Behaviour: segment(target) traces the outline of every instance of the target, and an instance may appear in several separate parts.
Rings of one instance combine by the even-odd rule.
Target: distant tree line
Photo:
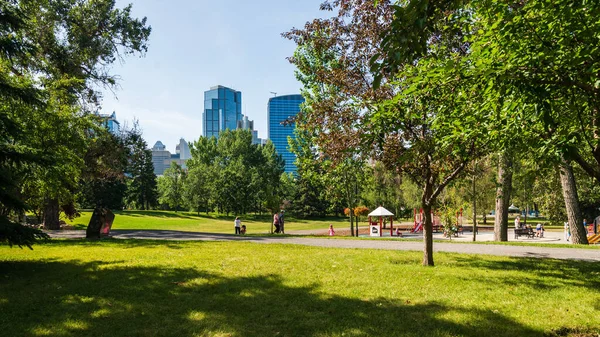
[[[159,201],[170,209],[179,210],[183,209],[206,213],[214,211],[225,214],[244,214],[250,212],[273,212],[279,210],[285,197],[286,185],[290,183],[283,174],[284,161],[276,152],[273,144],[269,142],[263,146],[252,144],[252,134],[246,130],[225,130],[217,138],[200,137],[190,148],[192,158],[187,161],[185,169],[173,162],[158,181]]]

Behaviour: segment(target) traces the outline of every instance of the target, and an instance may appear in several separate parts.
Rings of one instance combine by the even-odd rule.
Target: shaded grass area
[[[240,242],[180,242],[107,240],[98,242],[60,241],[38,246],[32,251],[0,247],[0,328],[6,336],[370,336],[548,336],[552,335],[589,336],[600,332],[600,264],[576,261],[490,257],[437,253],[435,268],[420,267],[421,253],[388,251],[333,249],[287,245],[262,245]]]
[[[113,229],[150,230],[172,230],[217,233],[233,233],[233,227],[234,215],[229,216],[210,213],[209,215],[189,212],[125,210],[126,211],[114,211],[116,216],[113,225]],[[346,226],[348,220],[344,218],[332,217],[320,219],[298,219],[286,215],[285,227],[286,231],[322,229],[327,230],[330,223],[339,226]],[[269,233],[273,215],[251,215],[241,216],[242,223],[247,226],[249,234],[264,234]],[[77,229],[86,229],[93,212],[83,210],[80,217],[66,223]]]

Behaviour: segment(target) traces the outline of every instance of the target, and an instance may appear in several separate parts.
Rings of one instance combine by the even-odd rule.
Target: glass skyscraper
[[[285,173],[296,173],[295,159],[295,155],[289,151],[288,137],[294,138],[295,123],[283,123],[293,118],[300,112],[300,105],[304,102],[304,98],[298,94],[286,95],[273,97],[269,99],[268,108],[268,137],[273,143],[278,154],[282,155],[285,162]]]
[[[119,135],[120,133],[120,124],[117,119],[116,116],[116,112],[113,111],[112,114],[100,114],[99,112],[95,112],[95,114],[102,118],[104,125],[108,130],[110,132],[115,135]]]
[[[203,129],[203,135],[206,137],[218,137],[220,132],[226,129],[236,130],[237,126],[237,122],[242,120],[241,99],[241,92],[225,87],[219,85],[213,87],[209,90],[204,92]]]

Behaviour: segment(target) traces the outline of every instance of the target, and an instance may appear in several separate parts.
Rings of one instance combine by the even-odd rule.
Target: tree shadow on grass
[[[88,246],[92,247],[94,246],[103,247],[114,246],[120,249],[139,248],[139,247],[150,248],[165,247],[171,249],[183,249],[186,247],[184,241],[155,240],[149,239],[140,240],[138,239],[124,239],[104,238],[99,240],[77,239],[55,239],[45,242],[40,242],[39,245],[59,246],[63,246],[66,248],[74,246]],[[196,244],[200,244],[210,242],[208,241],[195,241]]]
[[[44,260],[45,261],[0,262],[0,312],[0,330],[11,336],[53,335],[58,336],[340,336],[544,336],[540,331],[533,330],[497,312],[465,307],[454,307],[437,303],[411,304],[402,300],[378,299],[363,300],[321,293],[322,285],[317,283],[302,287],[291,286],[278,275],[261,275],[249,277],[226,277],[192,268],[130,267],[123,261],[106,264],[97,262],[85,263]],[[454,313],[465,319],[452,321],[445,318]]]
[[[447,256],[452,260],[452,264],[462,268],[472,268],[501,271],[511,271],[524,272],[522,277],[514,276],[510,278],[506,277],[499,277],[495,281],[489,280],[487,281],[501,283],[507,286],[511,286],[527,284],[531,283],[532,279],[537,279],[535,286],[537,288],[549,289],[556,288],[560,284],[567,284],[571,286],[584,287],[596,291],[600,288],[600,278],[589,276],[600,274],[600,263],[595,262],[572,260],[563,260],[543,258],[529,258],[511,257],[507,259],[483,259],[473,255],[466,255],[448,254]],[[546,280],[546,283],[540,283],[540,280]]]

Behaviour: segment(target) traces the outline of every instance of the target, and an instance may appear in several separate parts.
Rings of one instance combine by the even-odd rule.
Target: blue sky
[[[285,58],[293,54],[295,44],[281,37],[281,33],[295,27],[303,27],[305,22],[328,14],[318,10],[322,0],[265,0],[255,1],[235,0],[231,1],[177,0],[130,0],[116,2],[120,8],[132,2],[134,17],[146,16],[152,28],[147,55],[143,58],[132,56],[126,58],[124,64],[115,64],[113,71],[121,77],[120,88],[113,92],[105,92],[101,112],[108,113],[115,111],[121,124],[127,120],[130,126],[134,117],[138,119],[149,147],[160,139],[172,153],[181,136],[189,141],[198,139],[202,132],[203,92],[215,85],[224,85],[242,92],[242,111],[253,120],[261,138],[267,138],[266,106],[272,91],[281,94],[299,93],[300,85],[295,79],[294,68]]]

